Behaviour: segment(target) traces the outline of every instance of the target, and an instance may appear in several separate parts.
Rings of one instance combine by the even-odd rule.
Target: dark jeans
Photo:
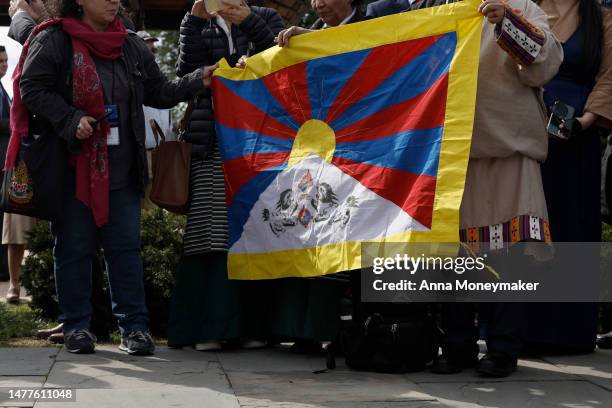
[[[108,224],[98,228],[95,223],[91,210],[75,198],[74,188],[67,188],[64,201],[64,213],[63,220],[52,224],[52,230],[55,240],[54,254],[56,287],[61,311],[60,321],[64,323],[64,331],[68,332],[77,329],[89,329],[92,311],[91,301],[92,287],[92,263],[96,261],[96,250],[98,241],[103,249],[111,291],[112,309],[122,333],[137,330],[146,330],[148,325],[148,315],[145,302],[140,236],[140,211],[141,195],[132,189],[115,190],[110,192],[110,211]]]
[[[484,303],[480,304],[468,303],[444,303],[442,307],[442,327],[445,334],[443,349],[444,354],[449,355],[468,358],[477,356],[478,350],[476,345],[479,335],[479,331],[475,324],[476,310],[480,310],[479,318],[480,324],[486,326],[485,333],[488,351],[502,353],[517,359],[522,347],[522,334],[524,307],[523,303]]]

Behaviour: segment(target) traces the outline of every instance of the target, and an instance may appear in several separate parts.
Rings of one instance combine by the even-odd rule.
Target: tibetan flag
[[[482,18],[477,12],[478,1],[472,0],[410,12],[293,37],[287,49],[275,47],[250,58],[245,69],[230,68],[223,60],[212,81],[217,136],[225,174],[229,232],[228,270],[232,279],[258,279],[317,276],[360,268],[362,242],[457,242],[459,237],[458,214],[465,180],[473,123]]]

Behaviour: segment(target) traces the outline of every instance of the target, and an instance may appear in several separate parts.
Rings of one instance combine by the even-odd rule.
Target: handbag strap
[[[157,121],[154,119],[150,119],[149,123],[153,132],[154,138],[155,136],[156,147],[158,147],[160,143],[160,138],[162,143],[166,142],[165,141],[165,138],[164,133],[161,128]]]
[[[182,118],[179,122],[178,131],[178,140],[183,140],[183,136],[187,133],[189,122],[194,109],[197,102],[197,97],[189,101],[184,114]]]

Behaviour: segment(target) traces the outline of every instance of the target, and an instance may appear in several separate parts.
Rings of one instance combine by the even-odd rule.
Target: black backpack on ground
[[[327,351],[327,369],[335,369],[335,355],[343,354],[347,365],[354,370],[390,373],[401,373],[421,371],[436,357],[441,339],[434,306],[423,303],[360,303],[359,298],[358,279],[351,279],[352,299],[344,298],[341,305],[340,330],[336,340],[329,345]]]

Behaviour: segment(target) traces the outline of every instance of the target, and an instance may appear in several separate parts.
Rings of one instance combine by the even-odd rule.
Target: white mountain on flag
[[[366,241],[411,230],[427,231],[427,228],[412,218],[401,208],[365,187],[356,180],[315,154],[311,155],[290,168],[283,170],[261,195],[251,211],[240,238],[229,251],[233,253],[255,253],[311,247],[349,241]]]

